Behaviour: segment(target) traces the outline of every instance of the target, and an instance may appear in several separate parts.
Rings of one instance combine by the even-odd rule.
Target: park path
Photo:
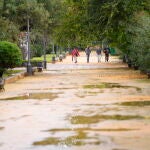
[[[146,78],[146,76],[139,73],[139,71],[128,69],[126,65],[119,61],[117,57],[111,57],[110,62],[105,63],[103,58],[101,63],[97,63],[95,54],[93,52],[89,64],[86,63],[86,59],[84,53],[81,54],[76,65],[71,60],[71,56],[69,56],[64,60],[55,64],[48,64],[47,69],[41,73],[37,73],[33,76],[27,77],[16,82],[6,85],[6,91],[0,94],[0,150],[86,150],[87,148],[91,150],[149,150],[150,130],[150,82]]]

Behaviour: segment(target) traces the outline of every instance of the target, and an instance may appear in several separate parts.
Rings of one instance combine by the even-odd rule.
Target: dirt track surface
[[[97,63],[97,58],[93,52],[91,56],[90,63],[86,63],[85,55],[82,52],[77,64],[71,61],[71,55],[61,62],[54,64],[48,64],[47,69],[41,73],[37,73],[33,76],[27,77],[11,84],[7,84],[5,88],[5,92],[0,93],[0,150],[86,150],[87,148],[91,150],[149,150],[150,130],[150,83],[146,76],[137,71],[130,69],[116,57],[111,57],[109,62],[104,62],[104,56],[101,63]]]

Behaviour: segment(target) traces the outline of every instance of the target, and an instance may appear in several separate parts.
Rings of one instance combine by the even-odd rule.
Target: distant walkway
[[[86,60],[86,56],[84,52],[80,52],[80,56],[78,58],[78,64],[87,64]],[[101,64],[99,63],[98,63],[97,58],[97,56],[95,52],[91,52],[90,59],[90,60],[89,64]],[[63,60],[63,64],[71,64],[69,63],[73,64],[72,60],[72,56],[70,55],[68,56],[67,57],[67,58]],[[110,58],[109,62],[114,63],[121,61],[117,58],[119,57],[114,56],[110,56]],[[105,63],[105,57],[103,53],[102,56],[101,63]]]
[[[126,67],[126,65],[121,63],[121,59],[120,61],[119,58],[115,56],[110,56],[110,58],[109,62],[105,62],[105,58],[104,53],[101,60],[102,61],[98,63],[97,61],[97,57],[95,53],[93,52],[90,57],[90,61],[88,64],[86,61],[86,56],[84,52],[80,52],[80,57],[78,57],[78,63],[76,63],[72,62],[72,57],[73,56],[69,55],[61,62],[58,62],[54,64],[48,63],[47,66],[47,70],[64,70],[85,69],[91,69],[108,68],[113,68],[111,67],[115,68]]]

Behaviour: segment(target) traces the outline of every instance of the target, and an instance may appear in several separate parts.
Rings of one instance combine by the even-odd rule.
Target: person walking
[[[72,63],[74,60],[74,49],[72,49],[71,53],[72,59]]]
[[[109,48],[104,48],[104,51],[103,51],[105,55],[105,62],[108,62],[109,60]]]
[[[86,55],[87,59],[87,63],[89,63],[89,59],[91,51],[89,45],[85,50]]]
[[[72,62],[74,60],[75,63],[77,63],[77,57],[81,55],[79,55],[79,50],[76,48],[74,48],[72,52]]]
[[[98,63],[101,62],[102,52],[101,46],[100,48],[99,46],[96,50],[97,57],[98,59]]]

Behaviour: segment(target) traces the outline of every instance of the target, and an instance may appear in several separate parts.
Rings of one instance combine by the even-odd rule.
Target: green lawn
[[[46,56],[46,60],[47,62],[51,62],[52,61],[52,57],[57,55],[53,54],[47,54]],[[41,61],[45,60],[44,59],[44,56],[40,56],[42,57],[33,57],[32,60]]]
[[[6,78],[13,75],[14,74],[16,74],[23,71],[21,70],[7,70],[3,75],[4,78]]]

